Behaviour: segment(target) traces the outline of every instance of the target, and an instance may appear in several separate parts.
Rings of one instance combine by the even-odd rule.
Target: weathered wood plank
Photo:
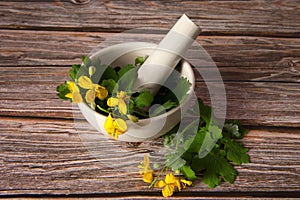
[[[150,191],[141,179],[136,166],[145,153],[159,150],[162,145],[160,140],[142,143],[137,148],[125,143],[108,140],[86,126],[85,135],[90,135],[93,142],[85,140],[85,144],[80,138],[71,120],[62,120],[11,118],[0,118],[0,170],[1,174],[0,185],[0,195],[27,194],[91,194],[112,195],[120,193],[135,195],[141,194],[159,196],[161,191],[154,189]],[[270,196],[275,196],[277,192],[293,192],[300,190],[300,135],[298,129],[272,129],[270,130],[251,130],[243,140],[244,145],[250,148],[251,163],[237,167],[239,175],[234,185],[223,183],[218,187],[212,190],[197,180],[195,186],[187,189],[177,195],[185,195],[192,196],[206,194],[219,196],[219,194],[226,196],[247,195],[261,192]],[[91,152],[99,152],[97,160]]]
[[[106,199],[111,199],[116,200],[114,199],[126,200],[139,199],[137,200],[158,199],[162,199],[162,197],[160,196],[153,196],[150,194],[145,193],[147,194],[136,193],[132,194],[128,193],[123,193],[122,196],[118,195],[119,194],[111,195],[106,195],[104,198],[102,195],[98,194],[94,194],[88,195],[89,194],[77,195],[63,195],[47,196],[47,200],[72,200],[76,198],[78,200],[97,200],[105,198]],[[262,199],[267,200],[274,200],[274,196],[273,198],[268,195],[268,193],[260,193],[258,192],[251,196],[249,195],[244,194],[244,196],[242,196],[238,194],[232,194],[229,196],[224,197],[223,195],[221,198],[221,194],[225,195],[223,194],[225,193],[220,193],[213,195],[215,196],[210,196],[209,193],[202,192],[197,195],[192,196],[187,193],[186,192],[186,196],[182,196],[182,193],[175,195],[177,196],[172,196],[172,199],[176,199],[183,200],[181,199],[193,200],[196,198],[199,200],[227,200],[231,199],[248,200],[258,200]],[[282,192],[278,193],[275,194],[277,194],[276,198],[279,198],[283,200],[289,200],[292,199],[286,196],[291,195],[291,193],[290,192],[284,193],[286,192]],[[17,200],[21,200],[25,198],[15,197],[19,195],[13,195],[8,197],[10,198],[8,199]],[[26,198],[28,200],[36,200],[35,195],[27,195]],[[43,195],[43,198],[45,198],[45,195]],[[293,196],[289,196],[291,197],[295,196],[294,194]]]
[[[225,82],[226,95],[227,101],[227,119],[236,119],[241,121],[245,124],[250,125],[284,126],[300,127],[300,113],[298,112],[300,104],[298,103],[300,99],[299,95],[299,84],[269,83],[248,82],[248,83]],[[207,87],[205,83],[199,82],[196,87],[196,94],[208,104],[210,101],[210,96],[207,91]]]
[[[40,68],[23,67],[14,67],[10,68],[0,68],[0,115],[5,116],[19,116],[65,118],[73,118],[71,102],[61,100],[56,97],[56,86],[68,79],[68,72],[69,68],[47,67]],[[300,127],[300,90],[299,83],[284,83],[262,82],[225,82],[225,86],[227,95],[227,118],[232,119],[240,119],[245,125],[289,126]],[[208,93],[206,84],[199,79],[196,88],[196,94],[208,103],[210,102],[210,97]]]
[[[242,119],[245,124],[255,125],[261,123],[266,125],[299,126],[298,110],[299,106],[299,75],[300,45],[299,40],[256,37],[199,37],[198,40],[210,53],[220,69],[224,81],[226,81],[228,104],[228,118]],[[57,99],[55,95],[55,87],[60,83],[68,79],[68,74],[69,67],[62,66],[78,63],[80,56],[89,52],[101,42],[114,43],[120,42],[121,38],[117,36],[109,42],[103,40],[113,35],[108,33],[62,32],[26,31],[7,31],[1,30],[2,44],[0,48],[1,62],[0,74],[1,94],[1,115],[20,116],[71,118],[72,112],[70,104]],[[205,90],[204,83],[199,83],[197,91],[199,96],[207,101],[209,96]],[[128,34],[122,38],[131,40],[145,38],[146,34]],[[161,38],[162,35],[151,35],[149,39],[156,38]],[[235,81],[256,81],[252,82],[240,83]],[[273,81],[290,82],[274,84]],[[197,75],[197,80],[201,82],[201,77]]]
[[[218,67],[224,80],[247,81],[267,81],[296,82],[300,81],[300,39],[282,38],[252,37],[226,37],[200,36],[197,40],[208,52]],[[116,35],[109,33],[73,32],[37,31],[22,31],[0,30],[0,37],[1,41],[0,52],[0,66],[4,67],[13,66],[36,66],[40,68],[42,66],[70,66],[76,63],[80,63],[80,57],[87,54],[100,44],[104,46],[110,44],[114,44],[126,41],[159,41],[164,35],[152,34],[132,34]]]
[[[191,17],[202,29],[202,34],[215,34],[220,35],[224,34],[239,35],[293,36],[298,37],[300,32],[300,27],[299,23],[300,18],[298,0],[272,1],[265,0],[241,1],[162,1],[154,1],[150,0],[146,1],[101,1],[91,0],[89,1],[82,1],[82,4],[73,4],[72,1],[0,1],[0,16],[1,14],[0,28],[21,29],[68,30],[119,31],[140,27],[149,27],[170,28],[181,15],[185,13]]]
[[[0,1],[0,41],[0,178],[0,195],[80,195],[84,197],[95,194],[101,197],[118,197],[121,193],[125,199],[156,198],[162,197],[159,190],[151,190],[142,182],[136,166],[142,159],[144,153],[155,152],[162,147],[161,140],[142,143],[138,146],[107,140],[93,130],[83,125],[84,131],[81,131],[80,138],[72,120],[72,108],[69,102],[56,99],[55,86],[67,79],[70,65],[79,62],[80,57],[88,53],[100,43],[106,42],[114,35],[110,32],[118,32],[139,27],[156,27],[151,34],[130,34],[113,38],[108,43],[112,44],[129,40],[133,41],[137,38],[157,41],[163,36],[160,28],[169,29],[181,14],[185,12],[200,25],[203,31],[197,40],[210,54],[218,66],[226,87],[228,106],[227,118],[238,119],[246,125],[295,127],[293,128],[253,128],[243,140],[244,145],[249,147],[252,163],[238,167],[239,175],[234,185],[224,184],[212,190],[197,180],[195,186],[175,195],[179,199],[189,196],[194,197],[223,196],[240,198],[249,196],[266,197],[299,197],[300,191],[300,117],[300,43],[299,4],[298,0],[270,1],[266,0],[242,1],[128,1],[72,1],[13,1]],[[201,77],[197,76],[197,95],[209,103],[209,95]],[[96,160],[95,153],[101,158]]]

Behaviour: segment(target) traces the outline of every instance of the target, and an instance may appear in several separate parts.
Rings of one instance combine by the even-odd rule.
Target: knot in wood
[[[88,4],[90,1],[91,0],[70,0],[73,4],[80,5]]]
[[[288,63],[290,67],[290,71],[294,72],[295,73],[300,73],[300,60],[289,60]]]

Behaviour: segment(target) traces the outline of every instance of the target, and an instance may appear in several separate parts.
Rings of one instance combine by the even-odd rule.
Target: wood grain
[[[144,1],[137,1],[133,0],[129,1],[102,1],[90,0],[80,4],[74,4],[75,1],[0,1],[0,16],[1,14],[0,28],[5,29],[29,29],[52,30],[68,30],[101,31],[117,32],[139,27],[157,27],[169,29],[184,12],[193,19],[202,29],[202,34],[233,35],[253,35],[298,37],[300,32],[300,25],[299,5],[297,0],[273,1],[264,0],[242,1],[162,1],[164,0],[154,1],[150,0]]]
[[[90,141],[81,140],[74,127],[73,121],[67,120],[8,118],[2,117],[0,121],[0,169],[2,178],[0,180],[0,195],[11,194],[91,194],[112,195],[123,193],[129,195],[160,195],[160,191],[155,189],[149,190],[142,181],[136,167],[137,163],[141,160],[144,154],[161,148],[162,144],[158,141],[146,142],[137,147],[133,147],[127,143],[122,143],[108,140],[94,131],[88,128],[80,134],[91,135]],[[177,194],[191,196],[204,194],[217,195],[222,191],[222,195],[232,196],[260,192],[270,195],[280,192],[300,191],[300,160],[299,131],[295,129],[287,129],[261,130],[251,130],[243,140],[244,145],[250,149],[251,163],[237,167],[239,175],[234,185],[223,183],[212,191],[198,179],[195,186]],[[98,160],[95,155],[90,152],[98,152]],[[92,138],[98,138],[93,143]]]
[[[71,65],[80,62],[80,57],[87,54],[99,44],[103,47],[127,41],[157,42],[182,14],[186,13],[203,29],[197,40],[205,49],[216,63],[224,81],[227,95],[227,119],[240,119],[244,125],[248,125],[249,132],[242,142],[249,150],[252,163],[235,168],[240,172],[234,185],[223,183],[215,189],[209,189],[199,178],[194,185],[175,195],[176,199],[190,198],[217,199],[259,197],[300,197],[300,39],[300,17],[298,0],[204,1],[174,1],[152,0],[138,1],[134,0],[124,1],[71,0],[39,1],[10,0],[0,2],[0,187],[0,197],[83,197],[97,197],[119,199],[161,199],[161,190],[150,189],[142,181],[136,166],[143,158],[143,154],[151,154],[151,160],[160,159],[159,151],[162,147],[162,139],[136,144],[112,141],[95,131],[84,121],[72,121],[74,111],[70,103],[57,98],[55,92],[56,86],[68,79],[68,71]],[[196,94],[209,104],[210,100],[206,84],[200,75],[196,75]],[[191,55],[198,54],[192,47]],[[144,30],[131,30],[142,26]],[[204,67],[196,63],[196,69]],[[209,83],[215,83],[216,79],[212,78]],[[128,33],[115,34],[124,31]],[[201,69],[209,70],[207,66]]]
[[[72,112],[72,107],[70,102],[58,99],[56,95],[56,86],[68,79],[68,72],[69,68],[61,67],[8,67],[6,68],[0,68],[0,115],[5,116],[49,117],[58,118],[65,118],[69,119],[73,117]],[[300,127],[300,95],[300,90],[299,83],[286,83],[260,82],[247,82],[225,81],[225,86],[227,98],[227,119],[240,119],[244,124],[249,125],[286,126]],[[199,79],[196,86],[196,92],[197,96],[203,99],[206,103],[210,103],[210,96],[207,90],[207,85]]]
[[[237,37],[214,36],[202,36],[197,38],[197,42],[207,51],[220,70],[223,80],[228,81],[259,81],[300,82],[300,39],[287,38],[255,37]],[[44,66],[70,66],[76,63],[80,63],[80,56],[88,54],[95,48],[101,45],[106,46],[128,41],[144,41],[155,42],[159,41],[164,36],[160,34],[135,34],[131,33],[125,34],[98,33],[86,32],[68,32],[46,31],[22,31],[0,30],[1,45],[0,48],[0,66],[4,67],[31,66],[35,66],[39,69]],[[191,59],[200,57],[199,52],[192,48],[191,52],[192,54]]]

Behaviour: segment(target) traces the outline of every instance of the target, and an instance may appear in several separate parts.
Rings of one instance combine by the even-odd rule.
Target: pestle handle
[[[192,44],[200,32],[200,28],[195,24],[184,14],[180,18],[176,23],[161,41],[156,48],[141,67],[138,71],[138,77],[135,83],[135,89],[141,89],[145,88],[149,89],[154,96],[170,75],[174,69],[181,59],[181,57],[188,49]]]

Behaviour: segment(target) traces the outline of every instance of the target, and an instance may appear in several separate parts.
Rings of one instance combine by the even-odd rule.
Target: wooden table
[[[210,189],[199,180],[191,187],[175,195],[179,198],[188,197],[201,197],[205,198],[222,197],[300,197],[300,17],[299,0],[274,1],[264,0],[242,1],[120,1],[73,0],[65,1],[17,1],[9,0],[0,2],[0,137],[0,195],[8,197],[40,197],[40,195],[50,197],[94,197],[157,198],[161,197],[160,190],[149,189],[141,180],[136,166],[138,161],[132,158],[160,144],[146,143],[136,147],[123,143],[119,144],[126,152],[102,148],[111,153],[106,156],[112,162],[110,167],[104,160],[96,159],[83,144],[74,126],[71,103],[57,99],[55,89],[57,85],[68,79],[68,71],[72,64],[80,62],[80,57],[87,54],[100,43],[117,33],[134,28],[150,27],[154,30],[164,28],[168,30],[183,13],[189,15],[203,30],[196,40],[207,50],[219,68],[226,87],[228,106],[227,119],[240,119],[250,132],[241,142],[250,149],[251,163],[236,167],[240,173],[234,185],[223,183],[214,189]],[[197,95],[209,103],[206,86],[201,77],[197,77]],[[126,168],[112,167],[126,162]],[[150,36],[156,38],[160,31]]]

